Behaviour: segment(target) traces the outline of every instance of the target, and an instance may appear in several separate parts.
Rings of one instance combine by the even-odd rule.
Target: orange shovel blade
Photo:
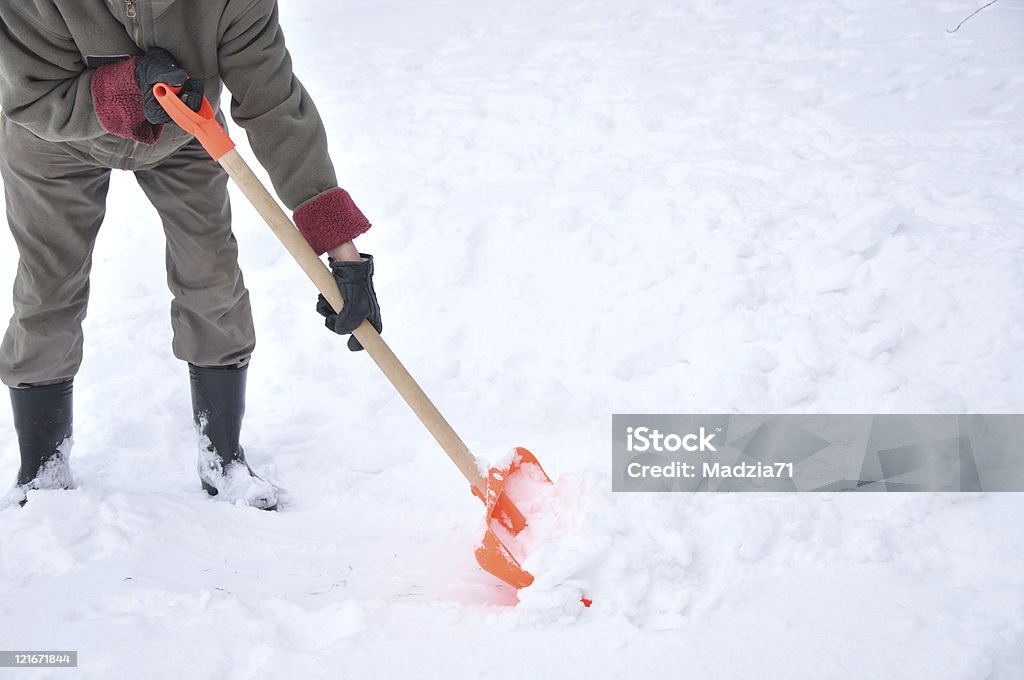
[[[479,565],[486,571],[517,589],[529,586],[535,578],[524,569],[505,543],[518,535],[527,525],[527,520],[504,491],[509,480],[519,475],[529,475],[531,481],[551,484],[551,480],[543,470],[534,455],[526,448],[516,447],[508,467],[492,467],[488,473],[485,494],[473,486],[473,493],[486,504],[485,534],[475,553]],[[533,470],[523,470],[528,466],[534,466]]]

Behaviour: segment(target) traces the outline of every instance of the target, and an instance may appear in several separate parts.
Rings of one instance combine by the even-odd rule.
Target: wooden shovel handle
[[[162,84],[154,86],[154,95],[175,122],[195,136],[227,172],[317,288],[336,311],[340,311],[344,303],[333,274],[302,236],[291,220],[234,148],[226,133],[213,117],[214,113],[206,99],[198,113],[192,111],[175,94],[176,88]],[[365,321],[352,333],[431,434],[449,456],[472,486],[483,493],[486,486],[485,472],[468,448],[371,324]]]

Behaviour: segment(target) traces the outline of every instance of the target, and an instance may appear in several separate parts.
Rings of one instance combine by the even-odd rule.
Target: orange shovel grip
[[[184,130],[195,136],[214,160],[218,160],[235,146],[225,131],[215,119],[215,114],[208,100],[204,97],[199,111],[194,113],[177,95],[182,89],[163,83],[157,83],[153,88],[154,96],[175,123]]]

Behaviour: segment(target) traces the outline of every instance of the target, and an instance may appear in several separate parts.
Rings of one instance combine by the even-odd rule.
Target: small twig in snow
[[[953,30],[947,29],[947,32],[951,34],[959,30],[960,27],[970,19],[983,10],[999,1],[997,0],[991,0],[990,2],[974,11],[974,12],[961,21]]]

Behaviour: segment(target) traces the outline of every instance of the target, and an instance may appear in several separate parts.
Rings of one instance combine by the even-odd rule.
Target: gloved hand
[[[330,267],[344,301],[342,312],[337,314],[322,294],[318,298],[317,311],[324,316],[326,327],[338,334],[349,334],[367,318],[379,333],[382,329],[382,325],[379,306],[373,285],[373,255],[361,253],[362,261],[340,261],[330,260]],[[347,342],[350,351],[360,351],[364,348],[353,335]]]
[[[153,86],[162,82],[174,87],[181,87],[182,89],[178,96],[194,111],[198,112],[202,103],[204,92],[204,84],[202,80],[188,78],[186,71],[179,66],[172,55],[164,48],[151,48],[136,62],[135,69],[136,80],[140,89],[145,117],[151,123],[155,124],[171,122],[170,117],[152,94]]]

